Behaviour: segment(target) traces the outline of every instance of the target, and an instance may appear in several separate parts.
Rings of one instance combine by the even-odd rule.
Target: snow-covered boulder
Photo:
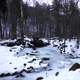
[[[32,48],[37,47],[43,47],[49,45],[49,43],[45,42],[42,40],[38,38],[33,38],[32,42],[31,40],[29,46],[30,47],[34,47]]]
[[[72,67],[68,70],[71,71],[75,71],[75,70],[80,68],[80,64],[76,63],[72,65]]]

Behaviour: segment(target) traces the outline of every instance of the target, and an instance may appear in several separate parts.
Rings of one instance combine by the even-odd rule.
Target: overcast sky
[[[42,3],[51,4],[53,0],[23,0],[24,2],[28,1],[26,2],[31,6],[33,6],[33,1],[38,1],[41,5]]]
[[[42,3],[51,4],[53,0],[23,0],[24,2],[28,1],[26,2],[31,6],[33,6],[33,1],[38,1],[41,5]],[[78,6],[80,9],[80,3],[79,1]]]

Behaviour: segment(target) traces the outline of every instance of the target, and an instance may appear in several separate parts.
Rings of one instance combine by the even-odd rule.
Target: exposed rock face
[[[27,69],[23,69],[20,71],[19,72],[17,71],[13,73],[2,73],[1,72],[0,77],[6,77],[9,76],[7,77],[11,76],[15,76],[15,78],[22,77],[26,77],[22,74],[25,72],[26,73],[31,73],[34,68],[31,66],[26,70]]]
[[[59,72],[56,72],[55,76],[58,76],[59,74]]]
[[[22,45],[20,44],[25,45],[26,44],[25,41],[24,41],[21,39],[16,39],[18,40],[14,43],[17,45]]]
[[[11,74],[9,73],[4,74],[6,73],[2,73],[1,75],[0,73],[0,77],[4,77],[11,76]]]
[[[72,65],[72,67],[68,70],[71,71],[75,71],[75,70],[80,68],[80,64],[76,63]]]
[[[38,38],[33,38],[32,42],[31,40],[29,46],[30,48],[31,46],[34,50],[36,47],[43,47],[48,45],[50,44],[43,41]]]
[[[35,80],[43,80],[43,77],[39,77]]]
[[[17,74],[15,78],[22,77],[26,77],[22,74],[21,73]]]
[[[1,45],[8,46],[8,47],[12,47],[17,45],[18,46],[22,44],[23,45],[25,45],[27,43],[21,39],[17,39],[16,41],[12,42],[7,42],[1,43]],[[11,50],[10,49],[10,51],[11,51]]]
[[[15,46],[15,42],[5,42],[0,45],[11,47]],[[11,51],[11,50],[10,49],[10,51]]]

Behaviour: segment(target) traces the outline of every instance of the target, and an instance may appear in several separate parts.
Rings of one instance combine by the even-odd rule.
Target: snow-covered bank
[[[0,78],[0,80],[18,80],[16,79],[21,80],[37,80],[37,78],[42,77],[43,77],[43,80],[79,80],[80,73],[80,69],[78,69],[74,71],[69,71],[69,70],[74,63],[80,63],[80,57],[79,59],[80,51],[80,46],[77,50],[76,43],[76,39],[74,40],[66,40],[65,43],[66,47],[65,48],[65,54],[61,53],[63,54],[60,53],[61,44],[65,42],[62,40],[63,41],[56,40],[52,40],[50,41],[51,45],[44,47],[38,48],[35,50],[34,50],[31,48],[23,48],[20,46],[9,47],[5,46],[0,46],[0,74],[3,73],[13,73],[17,71],[19,72],[24,69],[28,71],[29,69],[30,71],[30,67],[34,68],[31,73],[26,73],[25,70],[22,74],[26,77],[23,77],[15,78],[15,76],[12,76]],[[47,41],[48,40],[43,39],[43,41],[45,40],[47,43]],[[56,45],[58,46],[55,46]]]
[[[22,69],[26,69],[27,70],[31,66],[35,69],[35,68],[39,68],[39,67],[46,67],[48,64],[46,62],[45,64],[42,63],[42,64],[39,63],[42,61],[39,57],[34,55],[33,56],[27,55],[26,53],[25,55],[19,57],[19,56],[15,56],[18,55],[17,53],[19,53],[17,52],[19,50],[20,47],[17,47],[17,51],[14,51],[14,52],[12,51],[12,52],[10,52],[10,48],[7,47],[4,47],[4,46],[0,46],[0,56],[1,58],[0,58],[0,64],[1,66],[0,66],[0,73],[12,73],[16,71],[21,71]],[[12,50],[14,50],[13,48]],[[16,49],[16,48],[15,49]],[[39,65],[40,64],[40,65]]]

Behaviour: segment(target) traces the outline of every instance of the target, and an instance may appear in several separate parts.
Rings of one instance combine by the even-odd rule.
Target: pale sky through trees
[[[31,6],[33,6],[33,3],[36,1],[37,1],[41,4],[44,3],[48,4],[52,4],[52,2],[53,0],[23,0],[25,4],[26,2]],[[80,8],[80,0],[78,3],[78,7]]]
[[[23,0],[23,1],[28,3],[30,6],[33,6],[33,3],[36,1],[38,1],[41,5],[42,3],[51,4],[53,0]]]

